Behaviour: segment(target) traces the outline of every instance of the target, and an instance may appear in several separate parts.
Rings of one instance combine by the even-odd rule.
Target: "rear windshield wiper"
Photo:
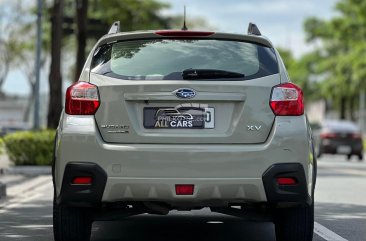
[[[195,69],[189,68],[191,69],[186,69],[182,71],[182,75],[183,79],[210,79],[229,78],[244,78],[245,76],[244,74],[240,73],[222,70],[212,69]]]

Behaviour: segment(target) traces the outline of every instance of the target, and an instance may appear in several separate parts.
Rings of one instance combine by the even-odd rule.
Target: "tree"
[[[54,4],[52,10],[51,21],[52,25],[51,34],[51,61],[49,79],[50,94],[47,124],[48,128],[57,128],[59,120],[62,109],[62,86],[61,63],[61,58],[62,36],[62,28],[63,10],[64,4],[63,0],[54,0]]]
[[[5,4],[1,4],[0,7],[0,57],[0,96],[4,94],[2,90],[3,85],[5,82],[12,65],[18,58],[23,49],[23,45],[21,40],[18,35],[22,25],[26,23],[26,20],[23,16],[24,12],[20,1],[12,1]]]
[[[330,20],[323,20],[315,18],[310,18],[305,21],[305,29],[308,42],[320,42],[322,46],[318,49],[319,57],[317,60],[320,72],[324,78],[322,85],[322,92],[326,98],[333,100],[339,108],[339,115],[341,119],[349,118],[355,121],[355,111],[357,103],[357,97],[360,90],[366,88],[365,77],[366,79],[366,61],[364,57],[366,53],[366,33],[365,29],[366,21],[366,0],[339,0],[335,8],[338,14]],[[349,110],[348,115],[346,110]]]
[[[87,23],[88,19],[87,15],[88,9],[88,0],[76,0],[76,30],[77,48],[75,69],[74,82],[78,81],[79,76],[82,70],[85,60],[86,43],[87,37]]]
[[[0,97],[3,93],[2,92],[2,87],[5,81],[9,71],[10,65],[9,67],[10,63],[9,59],[10,55],[8,49],[7,44],[5,41],[0,39],[0,52],[2,53],[0,56]]]

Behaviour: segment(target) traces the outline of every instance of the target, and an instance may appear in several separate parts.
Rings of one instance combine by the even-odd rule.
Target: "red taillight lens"
[[[192,184],[177,184],[176,186],[175,184],[176,195],[193,195],[194,189],[194,185]]]
[[[72,181],[72,184],[75,185],[91,185],[92,183],[92,177],[88,176],[84,176],[82,177],[74,177]]]
[[[362,134],[360,133],[353,133],[352,136],[353,139],[362,139]]]
[[[320,136],[322,139],[329,139],[336,138],[337,135],[334,133],[321,133]]]
[[[277,183],[280,185],[295,185],[297,184],[297,180],[295,178],[289,177],[280,177],[278,178],[277,179]]]
[[[272,90],[272,93],[270,102],[270,106],[275,115],[280,116],[299,116],[304,114],[304,109],[303,92],[299,87],[294,84],[290,83],[286,83],[275,86]]]
[[[160,31],[156,31],[155,34],[163,36],[172,37],[203,37],[212,35],[215,32],[201,31],[196,31],[178,30],[162,30]]]
[[[66,92],[65,112],[70,115],[94,115],[97,110],[100,104],[98,90],[96,86],[92,84],[85,82],[77,82],[69,87]]]

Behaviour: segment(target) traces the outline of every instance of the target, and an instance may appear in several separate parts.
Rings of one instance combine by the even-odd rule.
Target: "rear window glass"
[[[360,131],[359,127],[355,124],[351,122],[345,122],[347,121],[342,122],[338,122],[334,121],[335,122],[326,122],[324,126],[324,128],[332,131],[339,132],[356,132]]]
[[[148,79],[155,80],[167,79],[172,80],[180,80],[185,78],[182,74],[184,70],[205,70],[207,74],[207,70],[214,70],[227,72],[240,74],[243,76],[235,75],[222,75],[222,72],[219,79],[233,79],[238,80],[258,78],[278,73],[278,66],[275,54],[273,49],[264,46],[246,42],[209,39],[146,39],[142,40],[123,41],[99,47],[95,52],[92,63],[92,72],[104,75],[123,79],[142,80]],[[210,79],[211,75],[206,75],[205,78]]]

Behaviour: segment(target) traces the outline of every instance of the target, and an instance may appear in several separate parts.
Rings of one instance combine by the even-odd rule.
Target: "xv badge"
[[[259,126],[253,125],[249,126],[248,124],[247,128],[248,126],[248,131],[259,131],[261,129],[261,125]]]

